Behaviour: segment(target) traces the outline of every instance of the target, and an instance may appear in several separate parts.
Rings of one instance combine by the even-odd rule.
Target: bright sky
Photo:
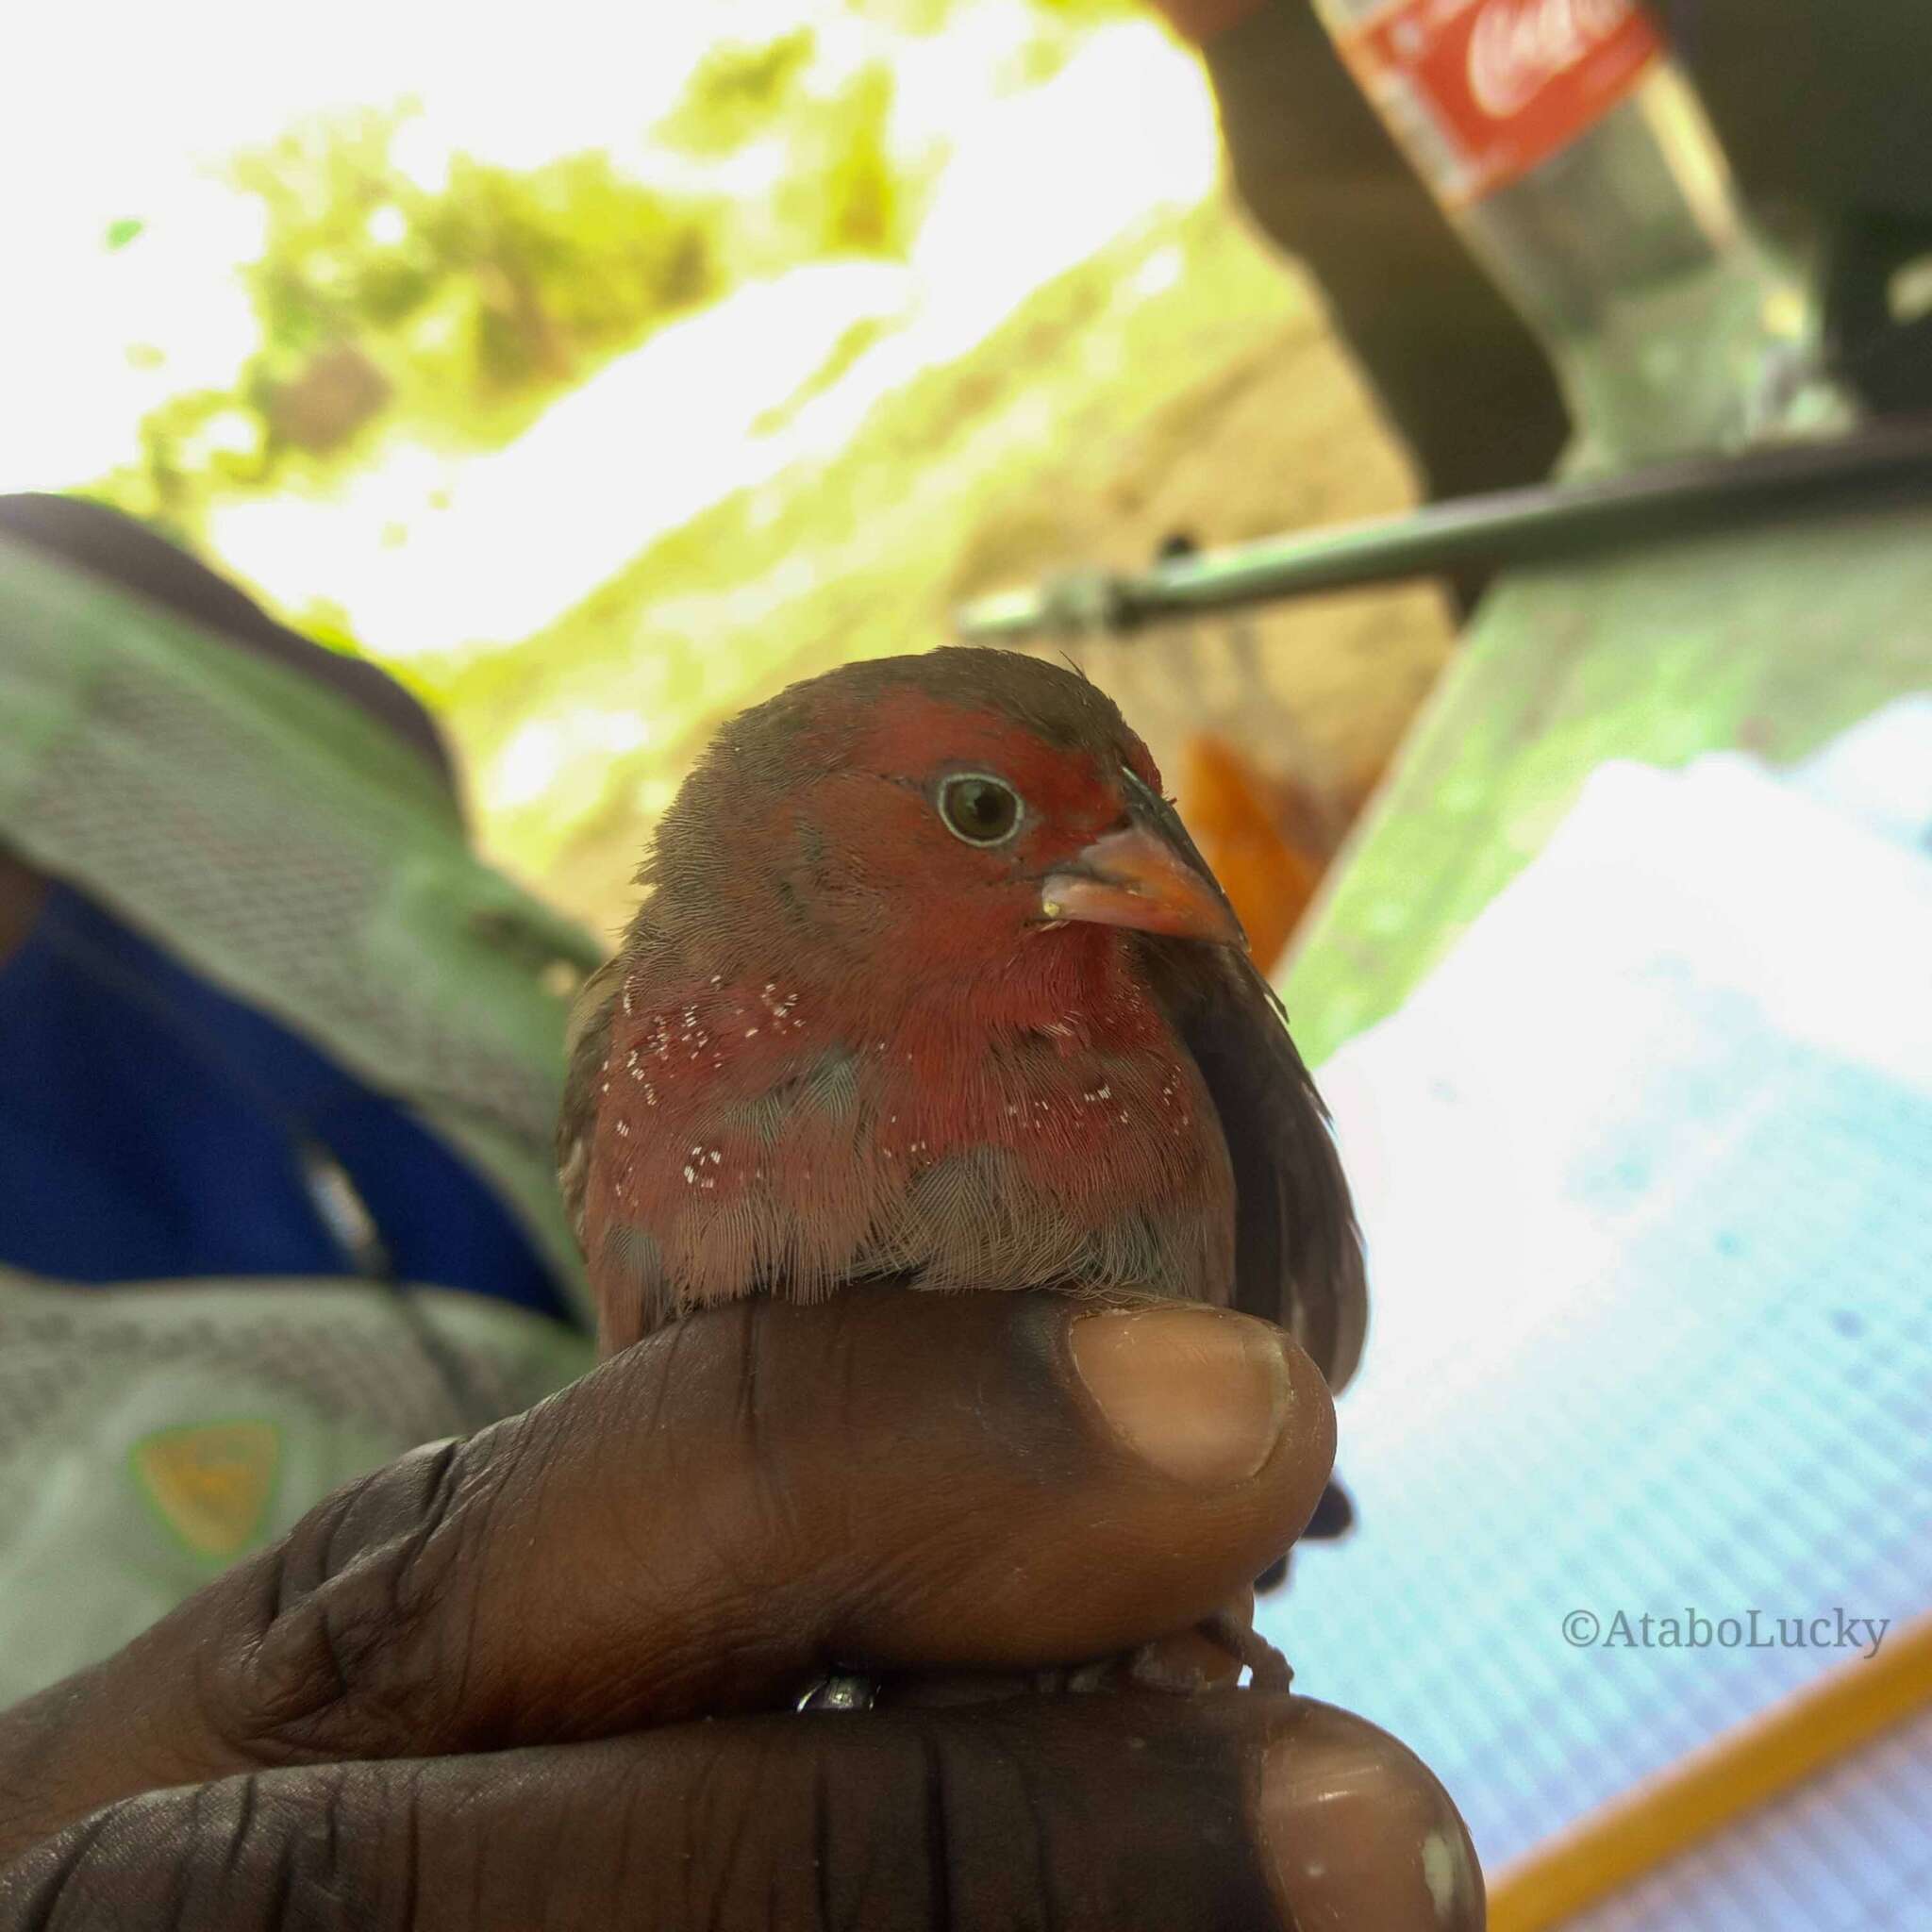
[[[653,535],[794,458],[835,448],[876,398],[913,373],[964,352],[1029,292],[1158,208],[1192,205],[1211,190],[1219,161],[1211,108],[1198,70],[1152,24],[1131,21],[1097,31],[1053,81],[1014,92],[1011,57],[1037,21],[1022,0],[981,0],[929,41],[893,38],[900,125],[957,147],[908,265],[832,262],[796,271],[667,328],[559,401],[508,449],[458,461],[394,438],[319,499],[288,492],[218,508],[209,531],[216,552],[295,614],[324,599],[377,652],[400,655],[526,636],[634,556]],[[251,203],[213,182],[208,164],[316,110],[420,98],[410,172],[432,175],[452,147],[522,166],[592,144],[644,165],[641,132],[673,103],[698,55],[723,38],[760,43],[808,19],[818,28],[821,58],[840,66],[877,48],[881,35],[834,0],[721,0],[675,10],[556,0],[533,35],[528,15],[352,0],[269,35],[260,0],[195,0],[171,10],[73,0],[25,22],[25,44],[0,74],[0,168],[36,192],[15,197],[9,246],[15,278],[0,370],[0,490],[84,482],[131,456],[140,414],[171,392],[227,382],[253,343],[252,321],[231,271],[259,246]],[[811,376],[854,321],[887,321],[889,333],[832,390],[774,429],[770,414]],[[120,217],[149,225],[133,245],[109,254],[103,234]],[[129,362],[130,342],[160,350],[158,369]],[[48,88],[47,75],[85,75],[79,86]]]
[[[424,0],[341,0],[308,9],[250,0],[58,0],[58,4],[9,9],[0,67],[0,159],[9,292],[0,364],[0,488],[54,487],[88,479],[127,456],[139,414],[169,393],[227,379],[251,345],[249,316],[229,271],[258,245],[250,204],[214,185],[204,170],[239,147],[265,141],[304,113],[419,97],[443,142],[518,166],[587,146],[635,144],[641,129],[668,108],[704,45],[727,37],[759,42],[806,18],[849,33],[853,24],[831,0],[707,0],[704,6],[612,5],[609,0],[545,0],[539,22],[525,6],[424,4]],[[149,225],[136,244],[112,255],[102,244],[108,222],[132,218]],[[167,358],[158,370],[129,366],[129,341],[152,343]]]

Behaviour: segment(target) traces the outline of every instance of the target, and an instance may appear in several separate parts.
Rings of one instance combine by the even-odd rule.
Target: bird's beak
[[[1101,838],[1082,850],[1072,863],[1048,875],[1041,884],[1041,912],[1048,920],[1095,923],[1246,948],[1244,934],[1229,902],[1186,841],[1186,853],[1161,832],[1139,824]]]

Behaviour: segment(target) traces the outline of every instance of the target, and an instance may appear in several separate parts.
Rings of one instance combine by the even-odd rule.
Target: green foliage
[[[940,31],[959,8],[962,0],[846,0],[847,9],[862,18],[902,34],[924,37]]]
[[[442,185],[427,190],[391,165],[390,149],[401,117],[370,113],[298,130],[232,163],[232,181],[264,206],[268,244],[245,275],[263,331],[261,378],[286,381],[321,351],[354,343],[377,359],[392,382],[412,389],[411,375],[428,378],[456,427],[490,391],[571,379],[583,353],[635,339],[654,323],[711,294],[706,239],[715,211],[624,178],[602,153],[574,154],[522,175],[458,155]]]
[[[674,189],[627,176],[604,152],[579,152],[521,173],[456,154],[437,180],[398,164],[413,109],[369,110],[301,125],[228,163],[227,180],[262,210],[264,245],[242,275],[258,323],[258,342],[230,389],[174,395],[142,421],[139,460],[100,486],[124,508],[193,530],[213,497],[325,479],[391,427],[444,449],[493,448],[520,433],[552,398],[673,317],[726,294],[737,283],[832,255],[902,255],[910,247],[937,158],[927,151],[911,172],[894,142],[895,76],[888,58],[831,69],[809,25],[758,44],[719,45],[700,61],[652,138],[682,158]],[[1138,0],[1038,0],[1041,70],[1050,73],[1089,19],[1132,10]],[[847,0],[891,35],[940,32],[966,0]],[[143,234],[138,220],[108,225],[104,245],[124,249]]]
[[[401,417],[417,432],[451,444],[490,445],[516,432],[546,399],[672,315],[712,298],[720,285],[711,245],[720,211],[710,198],[669,195],[621,175],[604,153],[573,154],[522,174],[458,155],[438,186],[421,186],[392,163],[392,143],[408,114],[368,112],[302,126],[230,162],[228,179],[264,209],[265,246],[242,274],[259,325],[259,341],[230,392],[202,391],[172,397],[143,420],[140,464],[109,480],[109,494],[138,514],[192,520],[195,504],[211,491],[261,487],[339,459],[378,421]]]
[[[425,186],[396,165],[393,153],[408,111],[367,111],[306,125],[231,160],[226,176],[264,212],[264,248],[242,273],[260,334],[232,390],[172,396],[142,422],[141,460],[102,486],[127,510],[192,526],[208,497],[325,473],[386,422],[447,446],[489,447],[513,437],[550,398],[674,315],[717,298],[736,281],[829,254],[901,252],[909,241],[915,210],[890,152],[892,74],[876,61],[828,92],[808,87],[816,38],[804,27],[761,46],[720,48],[702,62],[658,134],[702,161],[722,162],[755,141],[781,142],[774,192],[749,202],[701,189],[669,192],[625,176],[603,152],[580,152],[522,173],[456,155],[440,183]],[[108,245],[126,246],[140,225],[115,223]]]
[[[835,103],[837,135],[825,153],[823,175],[824,203],[820,233],[827,252],[900,255],[909,246],[914,227],[908,198],[889,147],[889,131],[895,88],[894,76],[883,63],[874,63],[856,75]]]
[[[907,181],[891,149],[891,134],[896,82],[884,59],[870,60],[833,87],[812,84],[818,40],[810,27],[801,27],[763,44],[720,46],[699,62],[675,108],[653,130],[660,141],[704,161],[722,162],[763,142],[777,148],[776,188],[763,210],[738,210],[724,244],[742,273],[763,274],[824,255],[902,255],[909,244],[916,218],[917,184]]]
[[[770,130],[782,109],[799,97],[801,78],[817,52],[816,34],[810,26],[802,26],[763,45],[725,44],[708,52],[695,68],[676,107],[657,126],[660,138],[695,155],[722,156]]]

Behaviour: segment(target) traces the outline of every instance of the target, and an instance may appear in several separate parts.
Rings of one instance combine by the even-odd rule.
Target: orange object
[[[1489,1932],[1545,1932],[1716,1833],[1740,1815],[1780,1797],[1831,1764],[1932,1704],[1932,1614],[1890,1633],[1872,1657],[1850,1657],[1784,1701],[1720,1736],[1505,1868],[1489,1886]]]
[[[1184,750],[1179,783],[1179,806],[1190,831],[1234,905],[1247,933],[1252,956],[1264,974],[1272,970],[1319,886],[1335,846],[1330,812],[1318,796],[1291,778],[1273,778],[1259,772],[1237,747],[1217,734],[1202,733],[1191,738]]]

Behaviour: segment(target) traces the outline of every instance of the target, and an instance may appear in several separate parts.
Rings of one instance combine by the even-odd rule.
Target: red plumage
[[[795,687],[727,724],[668,811],[639,878],[648,891],[617,956],[588,989],[575,1024],[558,1165],[602,1309],[606,1347],[624,1346],[681,1309],[759,1291],[816,1299],[855,1279],[891,1276],[923,1289],[1129,1286],[1250,1308],[1291,1325],[1338,1385],[1354,1364],[1365,1314],[1359,1245],[1333,1141],[1273,996],[1246,958],[1231,914],[1166,801],[1147,751],[1098,689],[1059,667],[1001,652],[954,649],[848,667]]]

